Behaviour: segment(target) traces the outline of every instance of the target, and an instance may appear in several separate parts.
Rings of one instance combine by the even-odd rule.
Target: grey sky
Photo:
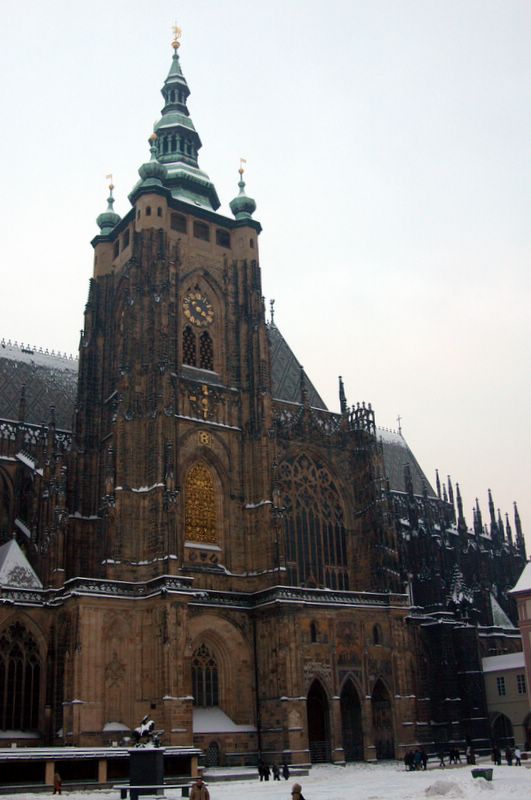
[[[0,337],[75,352],[93,259],[89,241],[96,232],[95,217],[105,206],[105,174],[114,173],[117,212],[125,213],[138,166],[148,157],[147,138],[161,107],[160,87],[171,63],[171,25],[176,18],[183,29],[181,63],[192,93],[188,106],[203,142],[199,163],[214,180],[226,214],[235,191],[239,156],[248,158],[247,188],[259,205],[255,216],[262,222],[261,263],[265,296],[276,298],[276,322],[330,407],[337,408],[337,375],[343,374],[349,401],[372,401],[378,424],[394,428],[400,412],[405,437],[432,481],[435,466],[461,484],[468,524],[475,497],[479,495],[485,520],[487,487],[504,512],[517,499],[531,548],[530,453],[530,259],[529,132],[531,128],[531,3],[511,0],[452,0],[280,1],[189,0],[185,2],[102,0],[81,4],[27,2],[3,16],[0,48],[2,128],[0,154],[2,175]]]

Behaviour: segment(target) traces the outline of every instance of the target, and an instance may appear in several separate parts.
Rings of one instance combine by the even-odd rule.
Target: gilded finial
[[[180,27],[175,23],[172,28],[173,32],[173,37],[172,46],[176,52],[180,46],[180,40],[182,35],[182,31]]]
[[[243,177],[244,169],[243,164],[246,164],[247,162],[248,161],[244,158],[240,157],[240,165],[239,170],[238,170],[241,177]]]
[[[112,174],[108,174],[107,176],[106,174],[106,180],[110,181],[109,186],[108,188],[112,197],[113,188],[114,190],[113,178]]]

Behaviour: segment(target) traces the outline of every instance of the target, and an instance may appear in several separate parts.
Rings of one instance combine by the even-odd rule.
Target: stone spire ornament
[[[255,200],[247,196],[245,189],[246,184],[243,179],[244,169],[243,164],[246,163],[246,159],[240,157],[240,166],[238,171],[241,179],[238,181],[239,195],[230,202],[230,208],[236,220],[244,220],[251,219],[253,214],[256,209],[256,204]]]
[[[107,210],[99,215],[96,220],[97,224],[100,228],[100,235],[105,236],[109,234],[122,218],[113,210],[114,201],[113,192],[114,186],[112,180],[112,174],[106,176],[106,179],[110,181],[109,186],[109,196],[107,199]]]

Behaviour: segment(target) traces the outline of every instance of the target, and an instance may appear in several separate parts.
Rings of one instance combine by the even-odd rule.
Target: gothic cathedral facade
[[[151,155],[130,195],[131,209],[122,219],[113,210],[112,186],[108,209],[97,218],[100,232],[93,241],[94,265],[80,346],[73,425],[58,424],[54,414],[42,428],[28,422],[24,391],[20,399],[18,422],[3,422],[0,467],[3,477],[3,543],[0,554],[0,728],[33,744],[101,745],[126,735],[147,712],[153,716],[166,744],[201,747],[211,763],[255,763],[258,754],[270,761],[298,763],[399,757],[415,743],[454,738],[488,739],[485,726],[482,683],[457,667],[452,682],[468,681],[466,708],[456,704],[463,686],[453,685],[435,713],[429,690],[441,654],[475,652],[478,628],[445,607],[435,626],[404,588],[405,545],[394,503],[432,507],[432,527],[441,533],[439,513],[461,543],[474,536],[452,523],[450,503],[425,489],[394,494],[384,488],[388,473],[371,406],[348,406],[342,392],[340,414],[328,411],[302,369],[293,371],[292,355],[273,321],[266,324],[259,259],[259,225],[240,170],[239,193],[231,203],[232,217],[221,216],[215,187],[197,161],[200,140],[187,109],[189,89],[182,72],[176,40],[171,67],[162,90],[164,108],[150,140]],[[526,557],[513,547],[514,578]],[[490,620],[490,641],[508,637]],[[435,717],[444,733],[431,728]]]

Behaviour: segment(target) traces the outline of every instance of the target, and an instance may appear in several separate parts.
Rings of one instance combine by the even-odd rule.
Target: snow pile
[[[464,797],[464,792],[456,782],[441,780],[436,781],[425,789],[425,795],[429,797],[447,796],[454,798],[460,798]]]

